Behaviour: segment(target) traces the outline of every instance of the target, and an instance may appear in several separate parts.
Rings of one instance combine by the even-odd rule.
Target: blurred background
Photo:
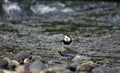
[[[33,51],[36,55],[40,55],[44,57],[53,58],[60,57],[60,56],[57,51],[57,47],[58,48],[65,45],[60,41],[63,39],[63,35],[66,34],[70,34],[73,40],[73,43],[69,46],[73,49],[74,49],[80,53],[88,56],[93,57],[105,59],[106,62],[110,62],[113,65],[119,65],[120,63],[120,2],[116,0],[99,0],[101,1],[93,0],[86,1],[84,0],[80,1],[76,0],[71,1],[63,0],[51,0],[47,1],[41,0],[1,0],[0,3],[0,53],[7,52],[13,53],[13,54],[22,50],[29,51]]]

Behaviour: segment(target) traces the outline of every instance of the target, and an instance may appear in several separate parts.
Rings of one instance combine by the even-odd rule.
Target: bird
[[[64,35],[64,37],[62,41],[65,45],[68,45],[72,43],[72,38],[68,35]]]
[[[71,39],[70,35],[64,35],[64,37],[62,41],[64,44],[64,46],[58,49],[58,53],[62,56],[67,57],[74,57],[77,53],[78,55],[78,52],[72,49],[71,48],[70,46],[69,48],[69,44],[73,43],[72,42],[72,37]]]
[[[62,56],[67,57],[73,57],[77,55],[78,53],[78,52],[70,48],[66,47],[62,47],[58,49],[58,53]]]

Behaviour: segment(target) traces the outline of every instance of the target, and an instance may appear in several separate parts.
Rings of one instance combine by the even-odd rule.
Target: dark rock
[[[8,63],[6,60],[0,60],[0,68],[5,69],[7,69]]]

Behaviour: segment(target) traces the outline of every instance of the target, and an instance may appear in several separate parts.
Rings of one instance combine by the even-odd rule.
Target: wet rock
[[[78,52],[71,49],[67,47],[62,47],[58,49],[58,51],[61,56],[68,57],[74,57],[77,53],[78,55]]]
[[[39,72],[39,71],[47,68],[45,64],[39,60],[37,60],[31,64],[30,63],[30,67],[29,68],[32,73],[36,73]]]
[[[7,69],[8,64],[9,63],[5,60],[0,59],[0,68],[5,69]]]
[[[78,72],[81,71],[90,71],[95,65],[96,64],[91,61],[87,61],[78,66],[76,71]]]

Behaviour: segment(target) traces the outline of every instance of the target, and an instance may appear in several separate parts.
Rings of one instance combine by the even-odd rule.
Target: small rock
[[[7,69],[8,64],[9,63],[5,60],[0,59],[0,68],[5,69]]]

